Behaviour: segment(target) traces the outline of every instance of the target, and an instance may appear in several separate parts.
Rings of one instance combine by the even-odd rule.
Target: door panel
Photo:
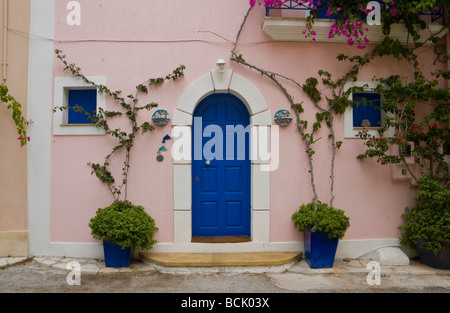
[[[216,227],[216,226],[218,222],[218,203],[215,201],[202,201],[201,206],[201,211],[202,223],[201,223],[203,227]]]
[[[218,180],[217,167],[212,166],[210,167],[202,166],[201,169],[202,173],[200,181],[202,186],[201,192],[204,193],[209,192],[217,194],[218,190]]]
[[[225,169],[225,192],[241,192],[242,190],[242,167],[238,166],[227,166]]]

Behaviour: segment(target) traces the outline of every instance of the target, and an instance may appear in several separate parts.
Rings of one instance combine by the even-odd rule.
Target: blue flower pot
[[[425,243],[426,243],[427,239],[419,239],[418,244],[417,251],[419,255],[421,262],[425,265],[433,268],[442,269],[450,269],[450,248],[442,248],[436,256],[432,251],[420,247]]]
[[[304,233],[305,258],[310,268],[332,268],[334,261],[339,239],[340,238],[328,238],[328,233],[322,231],[318,231],[314,232],[309,231]]]
[[[103,241],[104,252],[105,262],[106,267],[129,267],[131,262],[132,256],[132,248],[130,247],[124,249],[119,245],[107,241]]]

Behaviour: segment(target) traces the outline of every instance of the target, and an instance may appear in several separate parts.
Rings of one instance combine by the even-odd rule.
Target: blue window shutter
[[[363,119],[363,104],[361,100],[357,96],[357,94],[353,94],[353,103],[354,101],[353,110],[353,127],[360,127],[362,123]]]
[[[68,107],[69,105],[68,114],[68,124],[92,124],[93,122],[82,112],[75,112],[73,108],[76,106],[82,107],[85,111],[92,115],[96,115],[97,101],[97,89],[83,89],[81,90],[69,90],[69,94]]]
[[[353,127],[362,127],[363,120],[368,120],[370,123],[370,127],[381,127],[381,108],[380,110],[381,102],[381,96],[377,93],[353,93],[353,100],[354,104],[353,109]]]

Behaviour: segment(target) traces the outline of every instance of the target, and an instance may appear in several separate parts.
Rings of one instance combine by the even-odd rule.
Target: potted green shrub
[[[311,268],[332,268],[334,261],[339,239],[342,239],[350,225],[349,218],[345,215],[344,211],[331,207],[324,203],[317,201],[317,208],[314,200],[310,203],[301,205],[299,209],[292,215],[292,219],[296,228],[300,231],[304,233],[305,255],[305,259]]]
[[[418,180],[415,187],[418,191],[418,195],[415,207],[407,207],[402,217],[404,224],[398,227],[402,232],[400,238],[400,242],[405,245],[409,245],[412,249],[416,249],[422,263],[428,266],[436,268],[446,269],[450,269],[450,189],[447,183],[433,176],[427,175]]]
[[[107,207],[98,209],[94,218],[91,219],[89,225],[93,238],[104,241],[103,243],[106,267],[129,267],[134,248],[145,249],[150,249],[157,241],[153,239],[153,233],[158,229],[155,225],[155,221],[147,214],[142,206],[134,205],[128,201],[116,201]]]

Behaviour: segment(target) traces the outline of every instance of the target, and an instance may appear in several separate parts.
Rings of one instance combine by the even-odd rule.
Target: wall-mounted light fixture
[[[222,73],[225,71],[226,62],[221,58],[216,62],[217,67],[219,72]]]
[[[438,60],[439,60],[440,56],[444,54],[445,52],[445,46],[441,44],[437,44],[436,46],[435,44],[434,51],[437,56],[434,62],[434,66]],[[441,62],[445,62],[445,60],[443,61],[439,61]]]

